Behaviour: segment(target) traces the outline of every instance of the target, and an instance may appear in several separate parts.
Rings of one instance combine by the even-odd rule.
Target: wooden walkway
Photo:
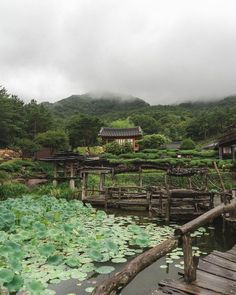
[[[201,215],[214,207],[214,193],[202,191],[198,191],[183,189],[161,190],[158,188],[154,188],[150,189],[142,187],[109,187],[102,191],[98,190],[94,191],[87,190],[86,195],[83,199],[83,203],[89,203],[95,206],[102,206],[106,208],[130,208],[134,210],[137,208],[141,209],[145,209],[159,217],[168,219],[173,218],[173,219],[178,218],[178,220],[190,220]],[[93,195],[95,191],[98,195],[97,196]],[[87,194],[91,192],[91,195]]]
[[[162,280],[159,284],[159,288],[148,293],[148,295],[167,295],[165,294],[174,295],[185,295],[189,294],[200,295],[215,295],[219,294],[230,295],[236,294],[236,244],[232,249],[226,252],[213,251],[212,253],[205,257],[200,259],[199,264],[197,270],[197,279],[190,284],[185,283],[183,278],[176,280],[170,279]]]

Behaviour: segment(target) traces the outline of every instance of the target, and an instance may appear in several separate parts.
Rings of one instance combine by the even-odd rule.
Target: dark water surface
[[[175,267],[174,265],[179,263],[180,260],[176,260],[165,269],[160,268],[160,265],[166,264],[165,257],[163,257],[137,275],[133,281],[125,288],[121,292],[122,295],[143,295],[149,292],[148,290],[155,288],[160,280],[167,278],[178,278],[178,273],[180,269]],[[207,229],[208,235],[204,235],[198,238],[193,238],[193,245],[199,247],[201,251],[209,253],[213,250],[226,251],[230,249],[236,242],[236,232],[227,226],[225,233],[222,230],[222,220],[218,219],[211,225],[215,228]],[[55,290],[57,295],[66,295],[71,293],[78,295],[88,295],[84,288],[95,286],[99,280],[100,281],[114,274],[114,272],[108,275],[95,275],[87,280],[80,283],[76,280],[68,280],[52,286],[50,287]],[[115,212],[118,216],[136,215],[140,216],[140,220],[143,222],[147,221],[151,221],[145,216],[143,212],[124,212]],[[108,265],[113,265],[117,271],[121,270],[126,264],[115,264],[111,263]],[[151,219],[152,222],[156,223],[160,226],[160,222],[155,219]]]

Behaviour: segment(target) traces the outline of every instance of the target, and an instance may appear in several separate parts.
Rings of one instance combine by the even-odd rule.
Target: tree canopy
[[[89,146],[94,145],[97,141],[98,132],[103,125],[102,121],[98,118],[93,116],[88,116],[79,114],[79,115],[72,116],[70,120],[68,122],[66,128],[68,132],[69,136],[70,143],[72,147],[83,146]]]

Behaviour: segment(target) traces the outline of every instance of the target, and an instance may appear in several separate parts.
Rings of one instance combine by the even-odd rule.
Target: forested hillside
[[[95,98],[88,94],[80,95],[74,95],[70,97],[54,103],[46,103],[38,104],[34,99],[29,103],[25,103],[20,99],[7,93],[4,88],[0,88],[0,147],[25,146],[29,149],[37,149],[41,145],[47,144],[52,147],[56,144],[62,147],[67,147],[69,143],[72,147],[79,146],[84,146],[97,144],[97,135],[101,126],[128,127],[137,125],[141,126],[145,134],[162,134],[174,141],[180,141],[186,138],[191,138],[198,143],[213,140],[226,131],[231,126],[236,124],[236,96],[232,96],[221,100],[208,102],[196,102],[182,103],[178,105],[163,105],[151,106],[142,99],[130,97],[127,99],[114,95]]]
[[[61,100],[55,103],[50,103],[46,102],[42,104],[49,109],[52,113],[58,116],[68,117],[79,112],[84,114],[91,115],[95,115],[100,116],[108,113],[112,113],[125,111],[129,111],[139,109],[150,105],[143,100],[139,98],[133,97],[128,97],[124,98],[117,94],[107,93],[103,96],[99,96],[97,97],[92,94],[89,93],[81,95],[73,95],[67,98]]]

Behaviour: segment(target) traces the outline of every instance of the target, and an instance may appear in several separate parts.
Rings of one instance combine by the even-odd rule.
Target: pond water
[[[166,257],[163,257],[137,275],[133,281],[125,288],[121,292],[122,295],[143,295],[149,290],[157,287],[159,281],[166,278],[178,278],[178,272],[182,270],[175,266],[182,265],[183,257],[174,260],[174,262],[170,264],[166,264]],[[227,227],[224,234],[222,230],[222,219],[217,219],[213,224],[206,226],[206,233],[200,237],[193,237],[193,246],[197,246],[204,253],[199,256],[205,255],[213,250],[225,251],[231,248],[236,242],[236,237],[235,233],[231,228]],[[92,275],[86,281],[80,282],[76,280],[68,280],[55,285],[51,285],[50,288],[56,291],[56,295],[88,295],[88,288],[94,287],[98,282],[114,274],[114,272],[108,275]],[[160,226],[161,221],[154,218],[150,218],[142,212],[131,212],[111,211],[118,216],[123,216],[132,215],[139,216],[140,220],[140,223],[153,222]],[[118,264],[110,263],[108,264],[115,267],[115,272],[120,270],[124,267],[126,263],[120,263]],[[164,265],[168,266],[165,268],[160,268]]]

